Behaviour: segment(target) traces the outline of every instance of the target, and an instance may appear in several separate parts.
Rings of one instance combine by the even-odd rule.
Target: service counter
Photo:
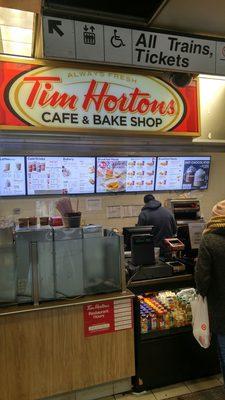
[[[0,360],[0,383],[1,389],[0,400],[35,400],[84,389],[129,378],[135,374],[134,352],[133,305],[133,293],[126,291],[123,258],[123,238],[111,231],[103,230],[99,225],[80,228],[64,228],[54,229],[48,226],[46,228],[18,229],[7,228],[0,230],[0,341],[1,345]]]
[[[134,359],[134,335],[132,317],[130,324],[126,322],[124,330],[116,320],[116,312],[123,309],[123,307],[129,308],[132,316],[132,299],[134,295],[128,291],[109,294],[82,297],[74,300],[69,300],[46,302],[37,306],[31,305],[19,305],[0,308],[0,341],[1,345],[0,360],[0,373],[1,400],[34,400],[114,381],[129,377],[135,374]],[[92,306],[91,310],[107,310],[112,313],[105,324],[108,328],[98,330],[98,323],[94,329],[92,319],[87,320],[87,310]],[[88,335],[88,325],[90,330]]]

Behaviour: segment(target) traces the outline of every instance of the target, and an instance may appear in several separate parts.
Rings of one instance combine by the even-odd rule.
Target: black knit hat
[[[144,196],[144,202],[145,204],[152,200],[155,200],[155,198],[152,194],[148,194]]]

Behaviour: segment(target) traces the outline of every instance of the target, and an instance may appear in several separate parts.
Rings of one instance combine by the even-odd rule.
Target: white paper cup
[[[160,248],[158,247],[154,247],[155,261],[158,262],[159,260],[160,252]]]

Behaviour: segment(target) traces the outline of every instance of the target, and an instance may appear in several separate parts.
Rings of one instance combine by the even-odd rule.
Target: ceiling
[[[0,53],[9,55],[32,56],[33,42],[34,13],[16,9],[5,8],[0,6]]]
[[[188,32],[194,34],[199,34],[217,36],[225,38],[225,1],[223,0],[169,0],[156,18],[151,22],[151,27],[155,27],[183,32]]]
[[[104,0],[45,0],[43,3],[43,10],[45,14],[55,15],[76,18],[80,19],[97,21],[117,25],[147,28],[154,29],[154,28],[179,32],[225,38],[225,0],[139,0],[136,2],[130,2],[130,6],[120,0],[114,0],[112,3]]]

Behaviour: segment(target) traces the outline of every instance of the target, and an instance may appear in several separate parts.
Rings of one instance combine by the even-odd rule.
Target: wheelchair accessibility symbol
[[[123,41],[120,37],[120,36],[117,35],[117,29],[114,29],[114,35],[112,36],[110,41],[111,41],[112,46],[116,48],[119,48],[126,45],[124,43]]]

